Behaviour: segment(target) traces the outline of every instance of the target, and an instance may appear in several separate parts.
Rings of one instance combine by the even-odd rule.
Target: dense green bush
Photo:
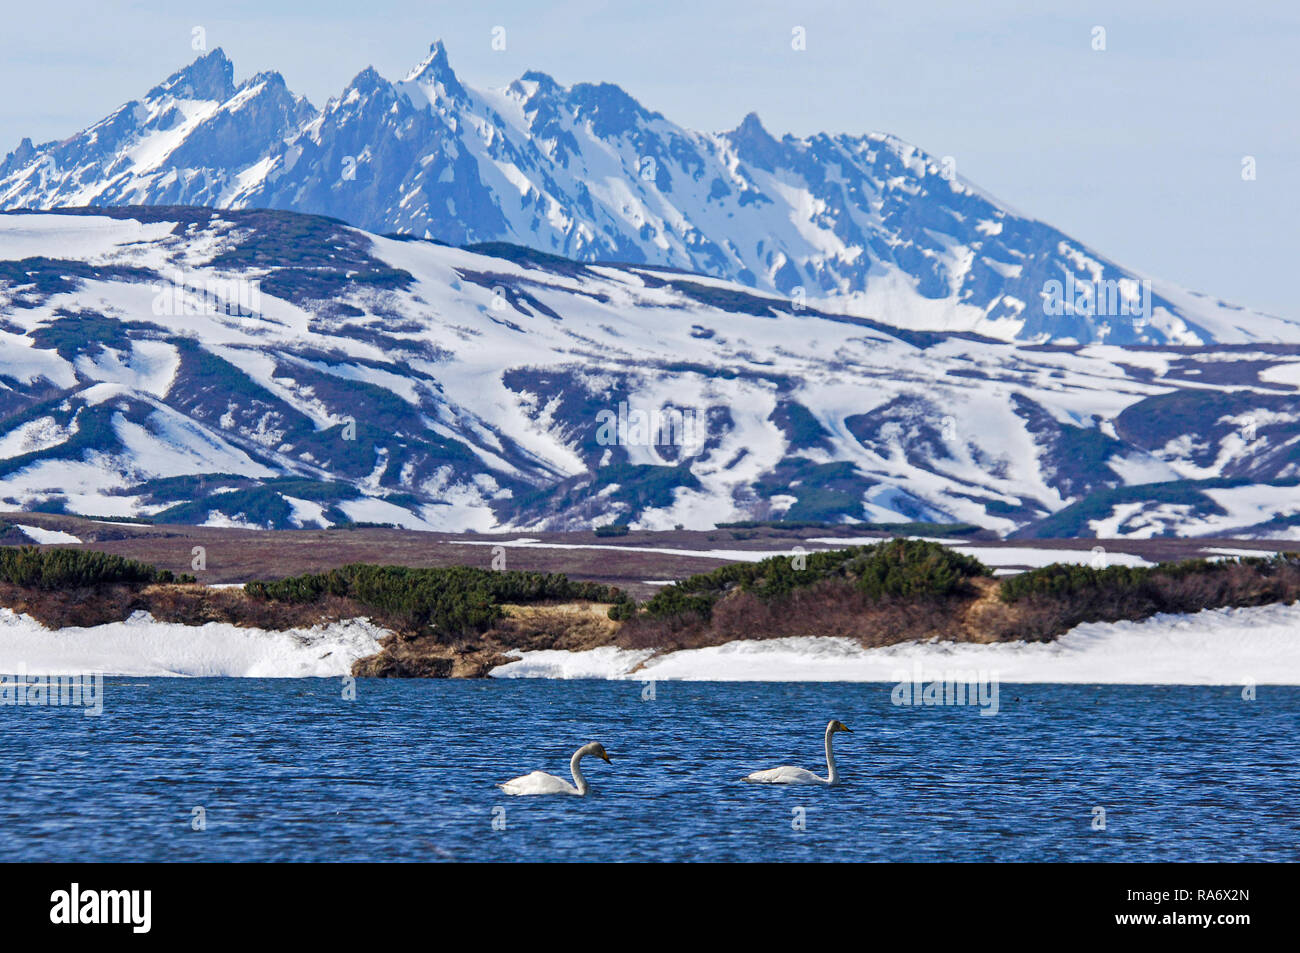
[[[323,573],[302,575],[269,582],[257,581],[246,584],[245,591],[254,598],[297,603],[314,603],[328,596],[352,599],[411,630],[427,630],[451,638],[481,633],[502,617],[501,603],[525,603],[553,599],[568,599],[622,603],[628,598],[620,589],[595,583],[573,581],[563,574],[488,570],[461,566],[432,568],[351,564]]]
[[[99,552],[65,548],[49,549],[32,546],[0,547],[0,580],[19,586],[46,590],[80,588],[99,585],[168,583],[176,580],[172,572],[120,556]],[[186,575],[179,581],[192,581],[193,577]]]
[[[650,616],[657,618],[667,618],[679,616],[696,615],[706,618],[711,614],[712,608],[717,598],[714,594],[698,595],[690,595],[681,585],[677,584],[666,587],[655,594],[644,606]]]
[[[1001,582],[999,594],[1003,602],[1012,603],[1032,597],[1066,599],[1143,596],[1155,600],[1165,599],[1169,583],[1200,577],[1213,578],[1247,570],[1263,581],[1280,570],[1300,568],[1300,553],[1285,552],[1266,557],[1247,557],[1219,560],[1195,559],[1149,567],[1116,566],[1099,569],[1083,565],[1054,564],[1006,578]]]
[[[1159,613],[1183,614],[1224,607],[1242,607],[1294,602],[1300,598],[1300,554],[1283,553],[1273,556],[1210,561],[1197,559],[1142,568],[1116,567],[1104,569],[1056,564],[1003,580],[1000,590],[1002,600],[1014,607],[1015,633],[1025,639],[1052,639],[1080,623],[1143,619]]]
[[[708,618],[715,603],[736,587],[769,602],[784,598],[795,590],[829,579],[842,579],[872,599],[891,597],[914,598],[942,597],[958,591],[969,577],[990,575],[990,571],[976,559],[929,541],[896,538],[879,544],[803,554],[775,556],[756,563],[737,563],[691,577],[659,591],[644,606],[650,616],[659,618],[692,615]]]
[[[969,577],[991,575],[990,570],[974,557],[958,553],[942,545],[922,540],[894,539],[887,543],[869,548],[866,554],[850,563],[850,572],[856,576],[859,589],[869,596],[878,599],[886,596],[917,597],[947,595],[957,591]]]
[[[607,613],[608,618],[612,620],[621,622],[629,620],[635,616],[637,611],[637,604],[632,598],[623,593],[623,598],[616,602],[610,608]]]
[[[594,528],[594,534],[598,537],[611,537],[624,536],[628,535],[630,529],[627,524],[610,524]]]

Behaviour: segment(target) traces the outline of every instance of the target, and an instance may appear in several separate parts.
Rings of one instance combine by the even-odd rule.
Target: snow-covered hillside
[[[962,178],[950,160],[882,134],[773,138],[753,113],[728,133],[685,130],[610,84],[578,84],[566,89],[541,72],[528,72],[504,89],[476,91],[458,80],[440,43],[428,55],[402,81],[390,82],[368,68],[320,110],[290,92],[278,73],[265,72],[236,84],[232,63],[217,49],[79,134],[37,146],[26,139],[0,163],[0,208],[143,204],[282,209],[330,215],[375,232],[429,237],[454,244],[507,241],[580,260],[655,264],[708,274],[833,311],[874,318],[898,327],[972,331],[1007,340],[1114,344],[1300,342],[1300,323],[1249,311],[1136,274],[1047,225],[1012,211]]]
[[[1295,536],[1300,522],[1300,346],[1199,347],[1023,346],[961,334],[918,333],[806,307],[735,284],[655,267],[586,265],[506,245],[467,250],[427,241],[374,236],[331,220],[291,213],[154,207],[0,215],[0,506],[194,523],[288,527],[374,522],[436,529],[567,528],[622,522],[653,528],[706,528],[730,519],[965,521],[1010,534]]]

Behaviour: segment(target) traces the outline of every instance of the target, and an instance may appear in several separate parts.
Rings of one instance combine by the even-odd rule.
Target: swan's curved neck
[[[580,749],[572,756],[570,764],[572,776],[579,794],[585,795],[588,790],[588,784],[580,769],[580,761],[583,756],[583,751]]]
[[[828,727],[825,734],[825,750],[828,769],[828,783],[833,784],[838,783],[839,776],[833,752],[833,745],[832,741],[834,732],[831,727]]]

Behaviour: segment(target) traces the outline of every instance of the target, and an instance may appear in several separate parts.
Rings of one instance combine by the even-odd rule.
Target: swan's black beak
[[[606,755],[601,755],[602,759],[603,760],[608,764],[612,763],[610,758]]]

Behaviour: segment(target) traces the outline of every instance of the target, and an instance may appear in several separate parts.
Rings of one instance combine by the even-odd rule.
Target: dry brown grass
[[[503,604],[506,617],[496,623],[488,635],[495,640],[512,647],[528,650],[541,649],[558,649],[578,651],[614,643],[621,624],[608,618],[609,604],[572,602],[528,605]]]
[[[135,611],[146,611],[159,621],[196,625],[217,622],[274,630],[307,627],[322,623],[373,614],[354,602],[331,597],[313,605],[296,605],[249,599],[240,588],[211,588],[200,585],[164,584],[137,587],[118,585],[66,590],[34,590],[0,582],[0,604],[30,616],[49,628],[87,627],[125,620]]]
[[[1300,598],[1300,567],[1289,565],[1265,570],[1253,565],[1231,564],[1213,572],[1154,573],[1144,587],[1130,591],[1101,589],[1061,595],[1030,595],[1008,604],[999,598],[999,580],[985,577],[970,578],[965,593],[947,597],[870,599],[842,580],[825,580],[770,603],[737,588],[718,602],[708,623],[696,617],[657,619],[643,614],[628,622],[617,637],[620,646],[668,651],[709,646],[739,639],[764,639],[797,636],[838,636],[854,639],[866,648],[924,639],[977,642],[1022,641],[1051,641],[1082,623],[1146,619],[1158,613],[1193,613],[1207,608],[1238,607],[1294,602]]]
[[[609,604],[572,602],[523,605],[503,604],[506,616],[480,636],[467,637],[450,644],[431,635],[395,636],[383,639],[379,654],[355,662],[352,672],[357,677],[485,677],[493,668],[511,661],[509,652],[553,649],[579,651],[614,643],[620,624],[607,618]]]
[[[971,604],[988,601],[981,588],[973,587],[964,593],[945,597],[872,599],[844,580],[830,579],[796,590],[783,599],[769,602],[737,588],[716,604],[708,624],[695,619],[655,619],[642,615],[628,622],[619,634],[618,643],[630,648],[652,648],[666,651],[715,645],[739,639],[765,639],[804,636],[834,636],[851,638],[868,647],[926,638],[965,640],[973,637],[965,622]]]
[[[1300,598],[1300,567],[1290,564],[1263,571],[1255,566],[1233,563],[1216,571],[1181,574],[1154,573],[1146,585],[1130,591],[1105,590],[1076,592],[1068,596],[1037,594],[1025,596],[1010,606],[1015,612],[989,625],[997,640],[1017,639],[1044,641],[1054,639],[1080,623],[1146,619],[1158,613],[1193,613],[1204,609],[1253,606],[1280,603],[1293,603]]]

